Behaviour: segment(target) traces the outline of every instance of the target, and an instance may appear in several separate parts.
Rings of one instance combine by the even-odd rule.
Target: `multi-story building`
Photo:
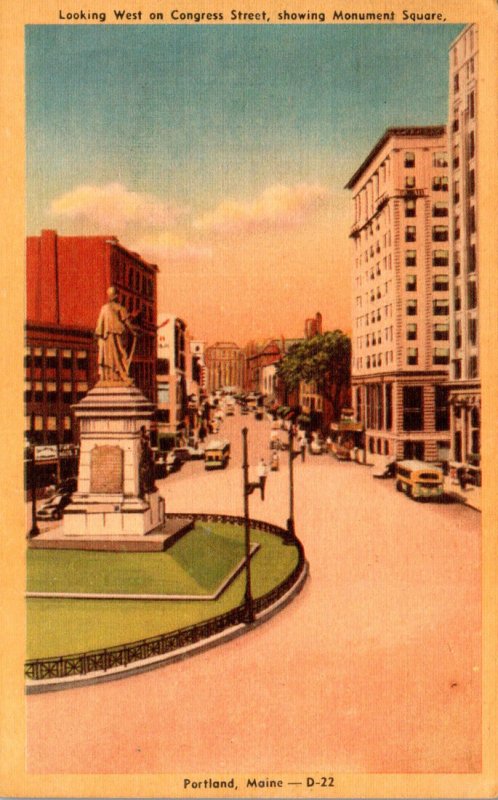
[[[354,222],[351,232],[354,247],[352,275],[353,290],[352,397],[356,422],[364,423],[366,451],[402,458],[418,458],[430,461],[447,459],[449,454],[448,392],[447,383],[450,355],[449,326],[449,171],[446,130],[443,126],[390,128],[385,132],[346,185],[353,192]]]
[[[476,25],[472,24],[465,28],[450,48],[449,112],[448,133],[450,160],[450,225],[451,235],[450,258],[451,262],[450,281],[452,301],[450,311],[450,348],[451,360],[449,394],[450,400],[451,460],[465,465],[477,473],[480,461],[480,380],[479,357],[479,229],[477,162],[478,135],[477,122],[478,33]]]
[[[78,434],[70,407],[82,398],[97,380],[97,352],[94,332],[100,308],[107,300],[107,289],[113,284],[118,291],[119,301],[133,314],[141,332],[137,340],[130,372],[137,385],[151,401],[155,401],[156,266],[148,263],[122,246],[115,237],[58,236],[55,231],[43,230],[40,236],[27,237],[27,305],[25,373],[26,435],[38,445],[59,445],[59,453],[72,453],[71,446],[78,442]]]
[[[178,437],[182,436],[186,426],[186,419],[188,402],[186,377],[187,369],[186,338],[186,325],[184,321],[172,314],[160,313],[158,317],[157,338],[157,407],[155,418],[157,425],[157,442],[160,449],[168,449],[168,443],[172,441],[178,441]]]
[[[242,351],[234,342],[218,342],[205,349],[205,360],[207,371],[207,390],[211,393],[219,389],[228,388],[239,390],[243,387],[244,377],[244,356]]]

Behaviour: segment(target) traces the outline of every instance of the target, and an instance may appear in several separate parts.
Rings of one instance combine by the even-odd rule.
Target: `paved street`
[[[374,481],[368,467],[338,462],[329,455],[307,456],[294,462],[296,527],[309,559],[311,576],[302,593],[279,615],[247,635],[189,660],[129,679],[57,693],[28,697],[28,769],[37,773],[244,772],[332,770],[339,772],[472,772],[480,769],[480,513],[457,504],[418,504],[395,491],[393,481]],[[232,462],[225,472],[204,472],[203,462],[192,462],[160,483],[167,510],[242,513],[241,426],[248,425],[250,460],[254,468],[262,455],[268,459],[269,422],[239,415],[224,421],[220,434],[232,440]],[[269,474],[264,503],[255,492],[250,499],[250,514],[284,526],[288,513],[287,453],[281,453],[281,471]]]

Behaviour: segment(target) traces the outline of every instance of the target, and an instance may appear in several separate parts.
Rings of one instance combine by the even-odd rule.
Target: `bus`
[[[397,461],[396,468],[396,487],[397,491],[403,491],[410,497],[417,500],[443,496],[443,471],[440,467],[420,461],[414,460]]]
[[[205,455],[204,460],[204,465],[206,470],[217,469],[223,469],[227,466],[230,456],[230,442],[226,440],[212,440],[206,444],[204,451]]]

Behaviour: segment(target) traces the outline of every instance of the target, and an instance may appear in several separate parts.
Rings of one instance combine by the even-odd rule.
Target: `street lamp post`
[[[243,444],[243,483],[244,505],[245,548],[246,583],[245,592],[245,622],[248,624],[253,623],[255,618],[254,613],[252,592],[251,585],[251,568],[250,564],[251,558],[250,525],[249,518],[249,496],[255,489],[260,488],[262,499],[264,499],[264,477],[260,477],[260,480],[256,482],[249,482],[249,472],[247,440],[248,428],[244,427],[242,430]]]
[[[289,467],[289,517],[287,521],[287,539],[288,543],[292,543],[295,539],[294,506],[294,491],[293,464],[294,460],[299,454],[299,452],[294,453],[294,435],[292,423],[289,428],[288,435]]]
[[[28,539],[34,538],[40,534],[40,530],[37,525],[36,518],[36,475],[35,452],[34,427],[34,414],[33,411],[31,415],[30,436],[30,441],[29,480],[31,493],[32,523],[27,536]]]

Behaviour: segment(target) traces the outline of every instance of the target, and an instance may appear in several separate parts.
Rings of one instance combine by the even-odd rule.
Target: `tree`
[[[277,374],[289,390],[296,390],[301,382],[309,383],[314,382],[318,392],[331,402],[335,419],[339,419],[340,413],[341,397],[350,384],[351,362],[351,339],[339,329],[331,332],[326,332],[295,344],[277,366]]]

